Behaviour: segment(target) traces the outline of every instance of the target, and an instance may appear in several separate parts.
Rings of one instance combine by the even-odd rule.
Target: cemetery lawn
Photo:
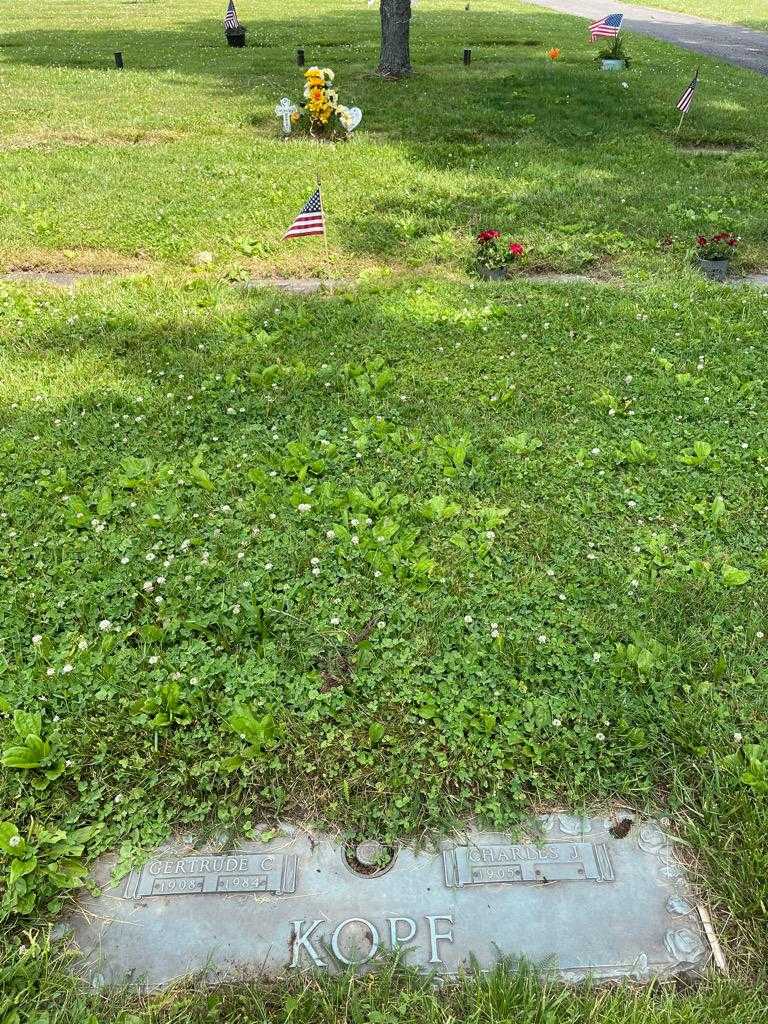
[[[693,237],[728,227],[744,237],[744,265],[768,264],[764,187],[768,156],[763,79],[643,39],[630,40],[636,64],[625,78],[600,77],[578,22],[504,2],[465,13],[463,3],[425,1],[414,10],[412,81],[385,85],[367,74],[375,61],[376,13],[357,3],[241,12],[257,44],[238,54],[221,47],[219,3],[113,4],[50,3],[44,12],[14,0],[0,40],[1,266],[115,270],[66,290],[0,281],[0,749],[0,1021],[82,1021],[347,1020],[756,1021],[764,1009],[768,870],[768,463],[765,293],[707,284],[689,265]],[[732,978],[687,993],[564,994],[526,979],[479,980],[440,1001],[412,979],[362,983],[345,1002],[332,981],[297,992],[248,987],[213,998],[190,987],[132,1013],[77,990],[48,946],[47,929],[80,876],[77,859],[117,848],[125,870],[177,828],[257,838],[288,818],[362,837],[424,838],[469,819],[513,830],[525,815],[557,804],[599,811],[617,800],[672,820],[729,956]],[[342,96],[366,111],[359,139],[331,149],[275,141],[275,98],[299,92],[291,51],[303,43],[308,58],[337,68]],[[466,274],[476,228],[507,229],[527,247],[527,267],[595,272],[603,285],[481,284]],[[277,238],[310,193],[319,160],[326,183],[331,255],[317,239],[282,245]],[[696,63],[707,77],[682,140],[743,147],[727,156],[691,155],[675,147],[673,105]],[[310,299],[241,287],[252,273],[347,277],[350,288]],[[23,839],[37,854],[22,879],[13,864]],[[130,69],[119,75],[104,63],[121,46]],[[476,55],[469,74],[456,62],[465,43]],[[554,68],[543,54],[556,43],[565,54]]]

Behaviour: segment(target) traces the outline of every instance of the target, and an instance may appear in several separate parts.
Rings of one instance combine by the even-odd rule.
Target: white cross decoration
[[[289,97],[283,97],[275,107],[275,115],[282,119],[283,127],[283,133],[288,136],[291,132],[291,116],[298,111],[298,107],[290,101]]]

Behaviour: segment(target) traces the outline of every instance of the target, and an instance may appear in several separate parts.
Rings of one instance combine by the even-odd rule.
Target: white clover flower
[[[46,671],[46,676],[51,677],[55,674],[55,670],[53,667],[49,667]]]
[[[22,840],[19,835],[12,835],[8,841],[8,845],[12,847],[17,847],[21,845]]]
[[[330,529],[326,531],[326,539],[327,539],[331,540],[335,538],[335,532],[331,529]]]
[[[318,557],[314,557],[310,559],[310,563],[312,566],[316,566],[320,564],[320,560]]]
[[[268,563],[265,563],[264,567],[266,571],[271,571],[273,568],[273,564],[270,562],[266,562]]]
[[[104,619],[99,622],[98,626],[101,631],[106,632],[112,630],[112,623],[109,619]]]
[[[599,742],[603,742],[604,741],[606,737],[605,736],[602,732],[598,732],[595,737]]]
[[[70,663],[65,663],[61,670],[61,674],[70,674],[73,670],[73,665]]]
[[[300,503],[298,506],[298,512],[303,513],[310,511],[312,507],[311,504],[305,503]]]
[[[146,592],[152,592],[154,589],[154,585],[152,581],[145,581],[143,585],[143,590]]]
[[[562,724],[561,720],[555,717],[552,721],[552,725],[557,728],[559,728]]]
[[[340,620],[338,617],[335,616],[330,619],[331,625],[337,626],[340,624]]]
[[[537,638],[538,643],[540,644],[544,644],[548,642],[548,639],[546,635],[542,634],[540,634]]]
[[[159,662],[159,657],[156,655],[151,655],[148,660],[149,664],[154,666],[155,665]]]
[[[593,662],[599,662],[601,658],[601,653],[597,652],[593,652],[592,658]]]
[[[311,569],[311,573],[315,576],[316,576],[320,575],[321,571],[320,566],[316,566]]]
[[[35,634],[32,638],[32,644],[36,646],[40,644],[42,641],[43,637],[39,634]]]
[[[352,535],[351,540],[352,544],[356,546],[359,544],[359,537],[356,535]]]

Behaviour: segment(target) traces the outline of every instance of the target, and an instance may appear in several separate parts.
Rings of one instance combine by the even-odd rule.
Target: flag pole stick
[[[675,132],[676,135],[679,135],[685,116],[685,112],[681,113],[681,117]]]
[[[323,212],[323,219],[324,229],[323,234],[325,249],[326,259],[328,262],[329,256],[328,236],[327,229],[327,220],[325,217],[325,210],[321,185],[321,180],[319,174],[317,176],[317,184],[320,195],[321,208]]]

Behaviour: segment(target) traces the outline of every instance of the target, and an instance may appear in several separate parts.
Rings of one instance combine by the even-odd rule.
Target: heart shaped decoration
[[[350,125],[349,131],[353,131],[360,123],[363,116],[362,110],[358,107],[352,107],[349,109]]]

